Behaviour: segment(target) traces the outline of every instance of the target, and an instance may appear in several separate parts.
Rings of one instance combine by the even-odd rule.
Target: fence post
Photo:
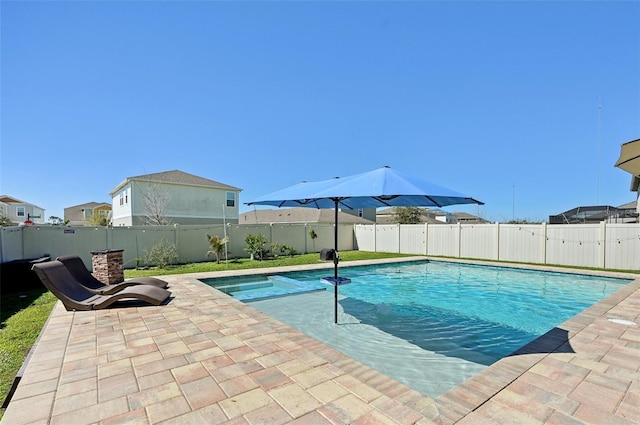
[[[542,240],[541,252],[541,260],[542,264],[547,264],[547,246],[548,242],[547,231],[547,223],[542,221],[541,226],[541,230],[543,241]]]
[[[459,258],[461,257],[461,232],[462,228],[460,222],[457,223],[456,234],[456,244],[455,249],[456,253],[456,257]]]
[[[424,255],[427,256],[428,254],[428,223],[425,222],[424,227]]]
[[[599,267],[605,270],[606,266],[606,221],[602,221],[600,224],[598,246],[599,244]]]
[[[373,226],[373,244],[374,252],[378,252],[377,243],[377,223],[374,223]]]
[[[496,221],[495,225],[496,229],[496,241],[495,246],[496,246],[494,255],[496,260],[500,261],[500,223]]]

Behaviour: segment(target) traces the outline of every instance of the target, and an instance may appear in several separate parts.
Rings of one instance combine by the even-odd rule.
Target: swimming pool
[[[349,277],[352,283],[340,288],[339,325],[333,324],[333,291],[312,292],[280,298],[269,298],[251,301],[250,290],[244,293],[245,302],[368,365],[432,397],[438,396],[499,359],[509,354],[627,284],[630,280],[563,273],[546,272],[433,261],[415,262],[341,268],[341,275]],[[287,273],[282,275],[293,281],[316,284],[327,275],[327,269]]]

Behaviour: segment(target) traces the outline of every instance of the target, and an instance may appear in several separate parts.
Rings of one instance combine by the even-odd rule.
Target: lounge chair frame
[[[165,281],[157,278],[149,277],[140,277],[129,279],[119,283],[113,284],[106,284],[96,279],[86,267],[84,263],[80,257],[76,255],[57,256],[57,260],[63,263],[69,271],[73,277],[90,291],[97,294],[114,294],[129,286],[142,285],[149,285],[161,288],[167,288],[169,284]]]
[[[68,311],[83,310],[93,310],[104,309],[121,300],[136,300],[158,306],[170,297],[171,293],[165,289],[147,285],[140,285],[124,287],[115,294],[103,295],[93,293],[75,279],[62,262],[55,260],[49,262],[34,264],[32,269],[38,276],[46,288],[52,292],[64,305]]]

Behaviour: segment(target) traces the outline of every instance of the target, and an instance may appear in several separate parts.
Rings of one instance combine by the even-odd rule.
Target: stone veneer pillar
[[[115,250],[92,251],[92,272],[95,278],[105,284],[116,284],[124,281],[123,258],[123,249]]]

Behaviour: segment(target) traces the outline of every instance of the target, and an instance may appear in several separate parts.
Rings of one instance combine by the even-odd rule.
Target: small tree
[[[166,213],[171,196],[168,192],[160,190],[156,184],[150,184],[148,190],[141,190],[145,210],[144,212],[143,223],[146,225],[167,225],[171,224],[171,220],[167,217]]]
[[[14,223],[7,217],[3,215],[0,215],[0,227],[7,227],[14,226]]]
[[[421,221],[421,212],[420,208],[416,207],[412,207],[394,207],[393,213],[393,217],[397,224],[419,224]]]
[[[88,221],[89,224],[93,226],[107,226],[108,224],[107,218],[104,216],[100,216],[96,214],[94,214]]]
[[[251,259],[257,258],[262,261],[264,257],[268,251],[266,245],[268,241],[266,236],[262,234],[252,235],[250,234],[245,236],[245,242],[248,246],[244,249],[251,255]]]
[[[207,236],[209,243],[209,251],[207,251],[206,256],[215,255],[217,264],[219,265],[222,252],[225,246],[229,241],[228,235],[222,238],[215,235],[211,236],[207,234]]]
[[[314,252],[316,250],[315,245],[315,240],[316,240],[318,236],[314,229],[310,229],[308,233],[309,233],[309,236],[312,240]]]
[[[55,216],[50,216],[48,219],[51,224],[54,225],[65,225],[69,223],[69,220],[67,219],[63,219],[59,217]]]

